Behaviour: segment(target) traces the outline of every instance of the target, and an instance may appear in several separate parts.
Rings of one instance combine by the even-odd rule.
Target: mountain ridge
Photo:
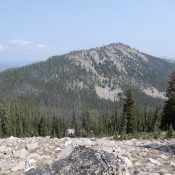
[[[120,104],[125,97],[125,93],[128,87],[132,87],[136,98],[136,102],[141,106],[152,107],[158,104],[162,104],[165,99],[166,99],[165,94],[168,83],[168,77],[175,68],[175,64],[162,59],[138,51],[138,50],[126,45],[119,43],[113,43],[108,45],[87,50],[73,51],[63,55],[50,57],[48,60],[26,66],[12,70],[8,70],[0,74],[0,97],[15,98],[21,98],[25,103],[36,106],[43,106],[56,109],[60,111],[76,111],[85,108],[97,111],[103,110],[107,106],[115,106],[116,101]]]
[[[105,57],[111,57],[112,62],[113,60],[113,65],[116,65],[117,70],[118,70],[124,73],[128,73],[125,71],[125,67],[120,58],[122,54],[130,58],[135,59],[135,57],[139,57],[139,59],[141,59],[145,62],[149,62],[148,58],[146,58],[151,56],[149,55],[148,55],[138,51],[139,50],[130,47],[130,46],[120,43],[113,43],[108,45],[100,47],[96,47],[94,50],[93,48],[88,50],[81,50],[73,52],[68,53],[67,56],[67,57],[75,60],[75,61],[79,60],[84,67],[88,70],[89,69],[91,69],[92,72],[99,76],[99,75],[90,64],[95,60],[97,63],[101,63],[99,56],[100,50],[106,50],[104,53],[108,56]],[[143,89],[145,88],[141,86],[140,89],[145,93],[148,95],[152,95],[150,91],[155,91],[155,94],[152,94],[153,97],[156,97],[165,99],[165,92],[158,92],[158,91],[155,87],[151,87],[151,89]],[[114,57],[108,53],[106,52],[108,50],[110,51],[117,50],[119,55],[118,57]],[[94,60],[90,59],[89,59],[90,63],[88,63],[88,60],[82,58],[86,58],[94,58]],[[161,59],[159,58],[153,57],[156,59]],[[114,58],[118,58],[119,60],[119,61],[116,59]],[[79,58],[81,58],[82,57],[81,61]],[[76,55],[78,56],[75,56]]]

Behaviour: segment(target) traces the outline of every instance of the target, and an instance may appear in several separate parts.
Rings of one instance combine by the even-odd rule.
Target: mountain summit
[[[137,101],[141,106],[146,106],[151,107],[159,102],[161,103],[166,99],[165,94],[169,75],[175,68],[175,63],[171,63],[167,61],[141,52],[135,49],[121,43],[115,43],[87,50],[74,51],[64,55],[51,57],[46,61],[11,70],[6,71],[0,74],[0,96],[21,98],[25,102],[31,105],[37,105],[55,108],[62,110],[82,108],[97,109],[95,110],[103,109],[106,104],[111,104],[115,101],[121,102],[125,95],[126,90],[130,87],[132,87]]]
[[[135,87],[142,91],[146,95],[156,98],[165,99],[165,92],[167,80],[168,76],[174,68],[174,65],[169,65],[166,61],[143,53],[127,45],[120,43],[115,43],[105,46],[93,49],[71,52],[64,57],[74,62],[74,64],[83,68],[93,76],[93,82],[97,95],[101,98],[113,100],[119,100],[119,95],[121,95],[126,87],[130,86]],[[161,78],[160,79],[160,74],[163,74]],[[80,84],[83,82],[79,82]]]

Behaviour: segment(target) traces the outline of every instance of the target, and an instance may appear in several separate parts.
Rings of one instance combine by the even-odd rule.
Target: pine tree
[[[43,115],[42,113],[39,120],[38,128],[38,132],[40,136],[46,136],[48,133],[46,122],[46,120],[44,116]]]
[[[170,124],[167,131],[166,137],[168,138],[172,138],[173,136],[173,132],[174,132],[172,124]]]
[[[132,92],[132,90],[130,87],[127,92],[127,96],[123,107],[123,112],[122,117],[123,119],[121,120],[125,123],[122,124],[123,126],[126,125],[126,132],[129,133],[133,133],[137,131],[137,123],[136,112],[136,108]]]
[[[90,114],[88,111],[84,111],[86,112],[83,112],[82,117],[82,130],[83,128],[86,132],[86,134],[89,134],[92,128],[92,122]]]
[[[73,112],[71,124],[71,128],[72,128],[76,129],[75,128],[76,121],[75,112]]]
[[[144,130],[145,125],[144,116],[143,112],[139,107],[135,106],[135,112],[137,125],[137,129],[135,129],[139,132],[143,132]]]
[[[161,115],[160,106],[158,106],[154,109],[153,113],[152,122],[151,131],[155,132],[159,131],[161,122]]]
[[[166,95],[168,99],[167,100],[165,103],[164,109],[163,111],[163,115],[162,119],[161,126],[163,129],[168,129],[171,123],[174,129],[175,127],[175,72],[173,72],[170,77],[169,86],[167,90],[167,91]]]
[[[19,105],[15,100],[14,104],[15,102],[14,107],[15,105],[14,110],[14,117],[16,120],[16,124],[15,122],[16,128],[16,136],[18,137],[22,137],[23,135],[23,121],[24,115],[23,117],[22,107],[20,106]]]
[[[127,124],[127,118],[126,113],[124,113],[122,114],[121,125],[120,134],[126,134]]]
[[[51,135],[54,137],[59,137],[60,133],[59,132],[59,121],[57,116],[55,114],[52,119],[51,126]]]
[[[58,137],[60,138],[65,137],[67,131],[67,127],[66,124],[63,119],[59,119],[59,136]]]
[[[4,100],[2,105],[1,112],[1,123],[2,133],[4,137],[7,137],[11,135],[11,124],[10,109],[9,104],[5,101]]]
[[[80,135],[80,121],[77,119],[75,122],[75,134],[78,138]]]
[[[103,132],[106,136],[111,135],[112,125],[111,124],[111,120],[110,116],[108,112],[107,111],[104,115],[103,113],[103,119],[102,117],[103,123]]]
[[[112,119],[113,130],[113,134],[120,132],[119,131],[119,120],[118,115],[117,106],[113,115],[112,114],[112,118],[111,121]]]

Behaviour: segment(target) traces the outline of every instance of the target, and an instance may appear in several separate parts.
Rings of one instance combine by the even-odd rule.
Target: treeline
[[[99,116],[98,118],[94,118],[88,111],[84,111],[82,114],[81,118],[77,119],[74,118],[76,117],[72,117],[72,122],[71,126],[76,129],[75,130],[77,136],[92,136],[90,135],[99,136],[108,136],[126,134],[135,134],[139,132],[153,132],[155,133],[160,131],[161,121],[161,109],[159,106],[155,107],[156,108],[151,111],[146,110],[141,110],[135,103],[134,98],[132,94],[132,90],[130,88],[127,93],[127,97],[123,106],[123,109],[122,113],[117,111],[117,107],[114,111],[107,111]]]
[[[15,100],[11,102],[3,101],[0,107],[0,137],[7,137],[12,135],[18,137],[41,136],[45,136],[49,135],[52,137],[56,137],[60,138],[67,135],[67,128],[74,128],[75,130],[76,136],[82,136],[86,137],[93,136],[111,136],[117,134],[129,133],[144,132],[151,132],[158,131],[160,127],[161,115],[161,111],[160,107],[156,107],[153,111],[142,110],[135,104],[131,89],[129,89],[127,95],[123,108],[123,113],[117,111],[117,106],[114,110],[106,109],[106,112],[96,115],[85,109],[81,111],[80,117],[77,117],[76,114],[73,114],[69,121],[65,119],[56,112],[52,112],[48,115],[44,110],[36,109],[31,109],[26,106],[19,101],[21,100]]]
[[[0,110],[0,137],[7,137],[12,135],[17,137],[36,136],[45,136],[49,135],[52,137],[56,137],[60,138],[67,135],[67,128],[75,128],[75,136],[82,136],[86,137],[95,136],[108,136],[119,135],[124,136],[128,134],[134,135],[138,133],[150,133],[159,134],[161,130],[168,130],[168,137],[172,137],[173,133],[173,129],[175,129],[175,73],[172,73],[169,83],[169,86],[167,92],[167,99],[163,108],[160,106],[156,106],[153,110],[141,109],[136,103],[133,95],[132,88],[129,88],[126,95],[123,106],[122,111],[119,112],[117,109],[117,103],[115,109],[112,110],[107,108],[105,112],[102,112],[97,115],[97,113],[94,114],[90,111],[86,109],[82,109],[80,116],[76,116],[76,113],[73,113],[71,118],[67,119],[61,116],[56,112],[50,111],[49,116],[44,110],[38,109],[30,109],[18,99],[8,102],[5,100],[1,103]]]
[[[53,137],[57,137],[60,138],[65,136],[67,131],[67,126],[64,120],[61,118],[56,114],[55,114],[50,118],[48,118],[44,112],[36,110],[32,110],[32,111],[26,106],[22,104],[18,101],[16,100],[10,103],[4,100],[1,105],[0,110],[0,136],[3,137],[7,137],[12,135],[18,137],[40,136],[45,136],[49,135]]]

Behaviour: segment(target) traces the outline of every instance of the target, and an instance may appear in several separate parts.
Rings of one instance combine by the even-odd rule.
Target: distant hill
[[[8,60],[6,61],[0,61],[0,72],[4,71],[4,70],[12,68],[16,68],[24,66],[35,62],[31,60],[19,61],[12,61]]]
[[[158,104],[162,104],[165,99],[166,99],[165,94],[170,73],[175,70],[175,63],[170,62],[141,52],[135,49],[121,43],[107,45],[87,50],[74,51],[64,55],[50,57],[48,60],[34,64],[11,70],[8,70],[0,74],[0,97],[6,97],[11,98],[15,97],[20,98],[26,103],[31,106],[39,106],[44,109],[51,108],[59,110],[61,113],[65,113],[85,108],[94,111],[100,111],[107,107],[114,107],[117,101],[119,106],[121,105],[126,91],[130,86],[133,88],[137,103],[141,106],[150,108]]]
[[[9,68],[9,66],[8,65],[0,64],[0,72],[1,72]]]

